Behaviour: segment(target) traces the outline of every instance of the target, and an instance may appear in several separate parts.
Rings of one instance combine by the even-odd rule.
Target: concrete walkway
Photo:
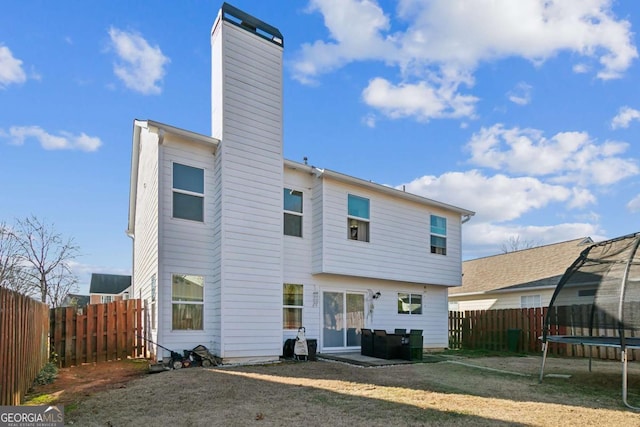
[[[406,364],[419,363],[431,363],[444,361],[447,359],[438,355],[424,355],[422,360],[411,361],[402,359],[384,359],[361,355],[359,352],[347,352],[345,353],[319,353],[315,356],[319,359],[338,361],[355,365],[367,367],[382,366]]]

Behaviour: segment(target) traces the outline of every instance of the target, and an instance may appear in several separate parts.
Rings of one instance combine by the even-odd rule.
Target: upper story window
[[[447,231],[447,227],[446,218],[434,215],[430,215],[431,233],[431,253],[443,255],[446,255],[447,251],[446,238]]]
[[[173,217],[178,218],[196,221],[203,222],[204,218],[204,170],[199,168],[184,165],[177,163],[173,163]]]
[[[422,295],[420,294],[398,293],[398,314],[422,314]]]
[[[293,189],[284,188],[284,234],[291,236],[302,237],[302,224],[303,202],[303,192],[292,190]]]
[[[348,239],[369,242],[370,203],[369,199],[349,194],[348,197]]]
[[[204,288],[204,277],[195,275],[187,275],[180,274],[176,275],[172,275],[172,330],[203,330]]]

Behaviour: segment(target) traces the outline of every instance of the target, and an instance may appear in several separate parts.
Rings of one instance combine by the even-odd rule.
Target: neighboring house
[[[90,304],[95,304],[106,303],[119,300],[128,299],[131,285],[131,276],[125,275],[101,274],[97,274],[93,273],[91,278],[90,287]]]
[[[573,263],[583,250],[593,243],[591,238],[586,237],[573,240],[465,261],[463,263],[462,287],[449,289],[449,309],[457,311],[515,308],[544,307],[548,305],[559,280],[569,266]],[[579,303],[579,297],[587,297],[591,295],[587,289],[580,294],[577,290],[575,303]]]
[[[88,295],[71,294],[67,294],[63,300],[60,306],[63,307],[75,307],[82,308],[87,306],[90,302],[90,296]]]
[[[133,240],[133,297],[143,299],[149,327],[148,338],[177,352],[203,344],[225,361],[254,362],[279,359],[285,339],[294,337],[299,327],[305,327],[307,339],[317,339],[319,352],[359,350],[361,328],[393,330],[399,328],[423,330],[425,349],[448,347],[447,289],[461,284],[461,226],[474,212],[350,176],[283,159],[283,126],[282,91],[283,37],[277,29],[224,3],[212,28],[212,138],[153,121],[134,120],[128,234]],[[158,347],[158,359],[169,354]]]

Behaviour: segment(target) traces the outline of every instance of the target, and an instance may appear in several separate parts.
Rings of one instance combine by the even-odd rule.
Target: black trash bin
[[[317,360],[316,356],[317,350],[317,339],[307,339],[308,355],[308,360],[311,361],[315,361]]]
[[[422,337],[423,330],[410,329],[410,335],[409,333],[410,360],[423,360],[423,335]]]
[[[521,332],[521,329],[508,329],[507,332],[507,338],[508,350],[511,352],[517,352],[518,350]]]

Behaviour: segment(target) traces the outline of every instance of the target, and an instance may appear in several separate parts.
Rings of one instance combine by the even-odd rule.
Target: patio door
[[[364,326],[365,315],[364,306],[364,294],[332,291],[325,291],[323,294],[323,329],[322,342],[323,350],[330,349],[343,349],[360,347],[361,341],[361,330]]]

